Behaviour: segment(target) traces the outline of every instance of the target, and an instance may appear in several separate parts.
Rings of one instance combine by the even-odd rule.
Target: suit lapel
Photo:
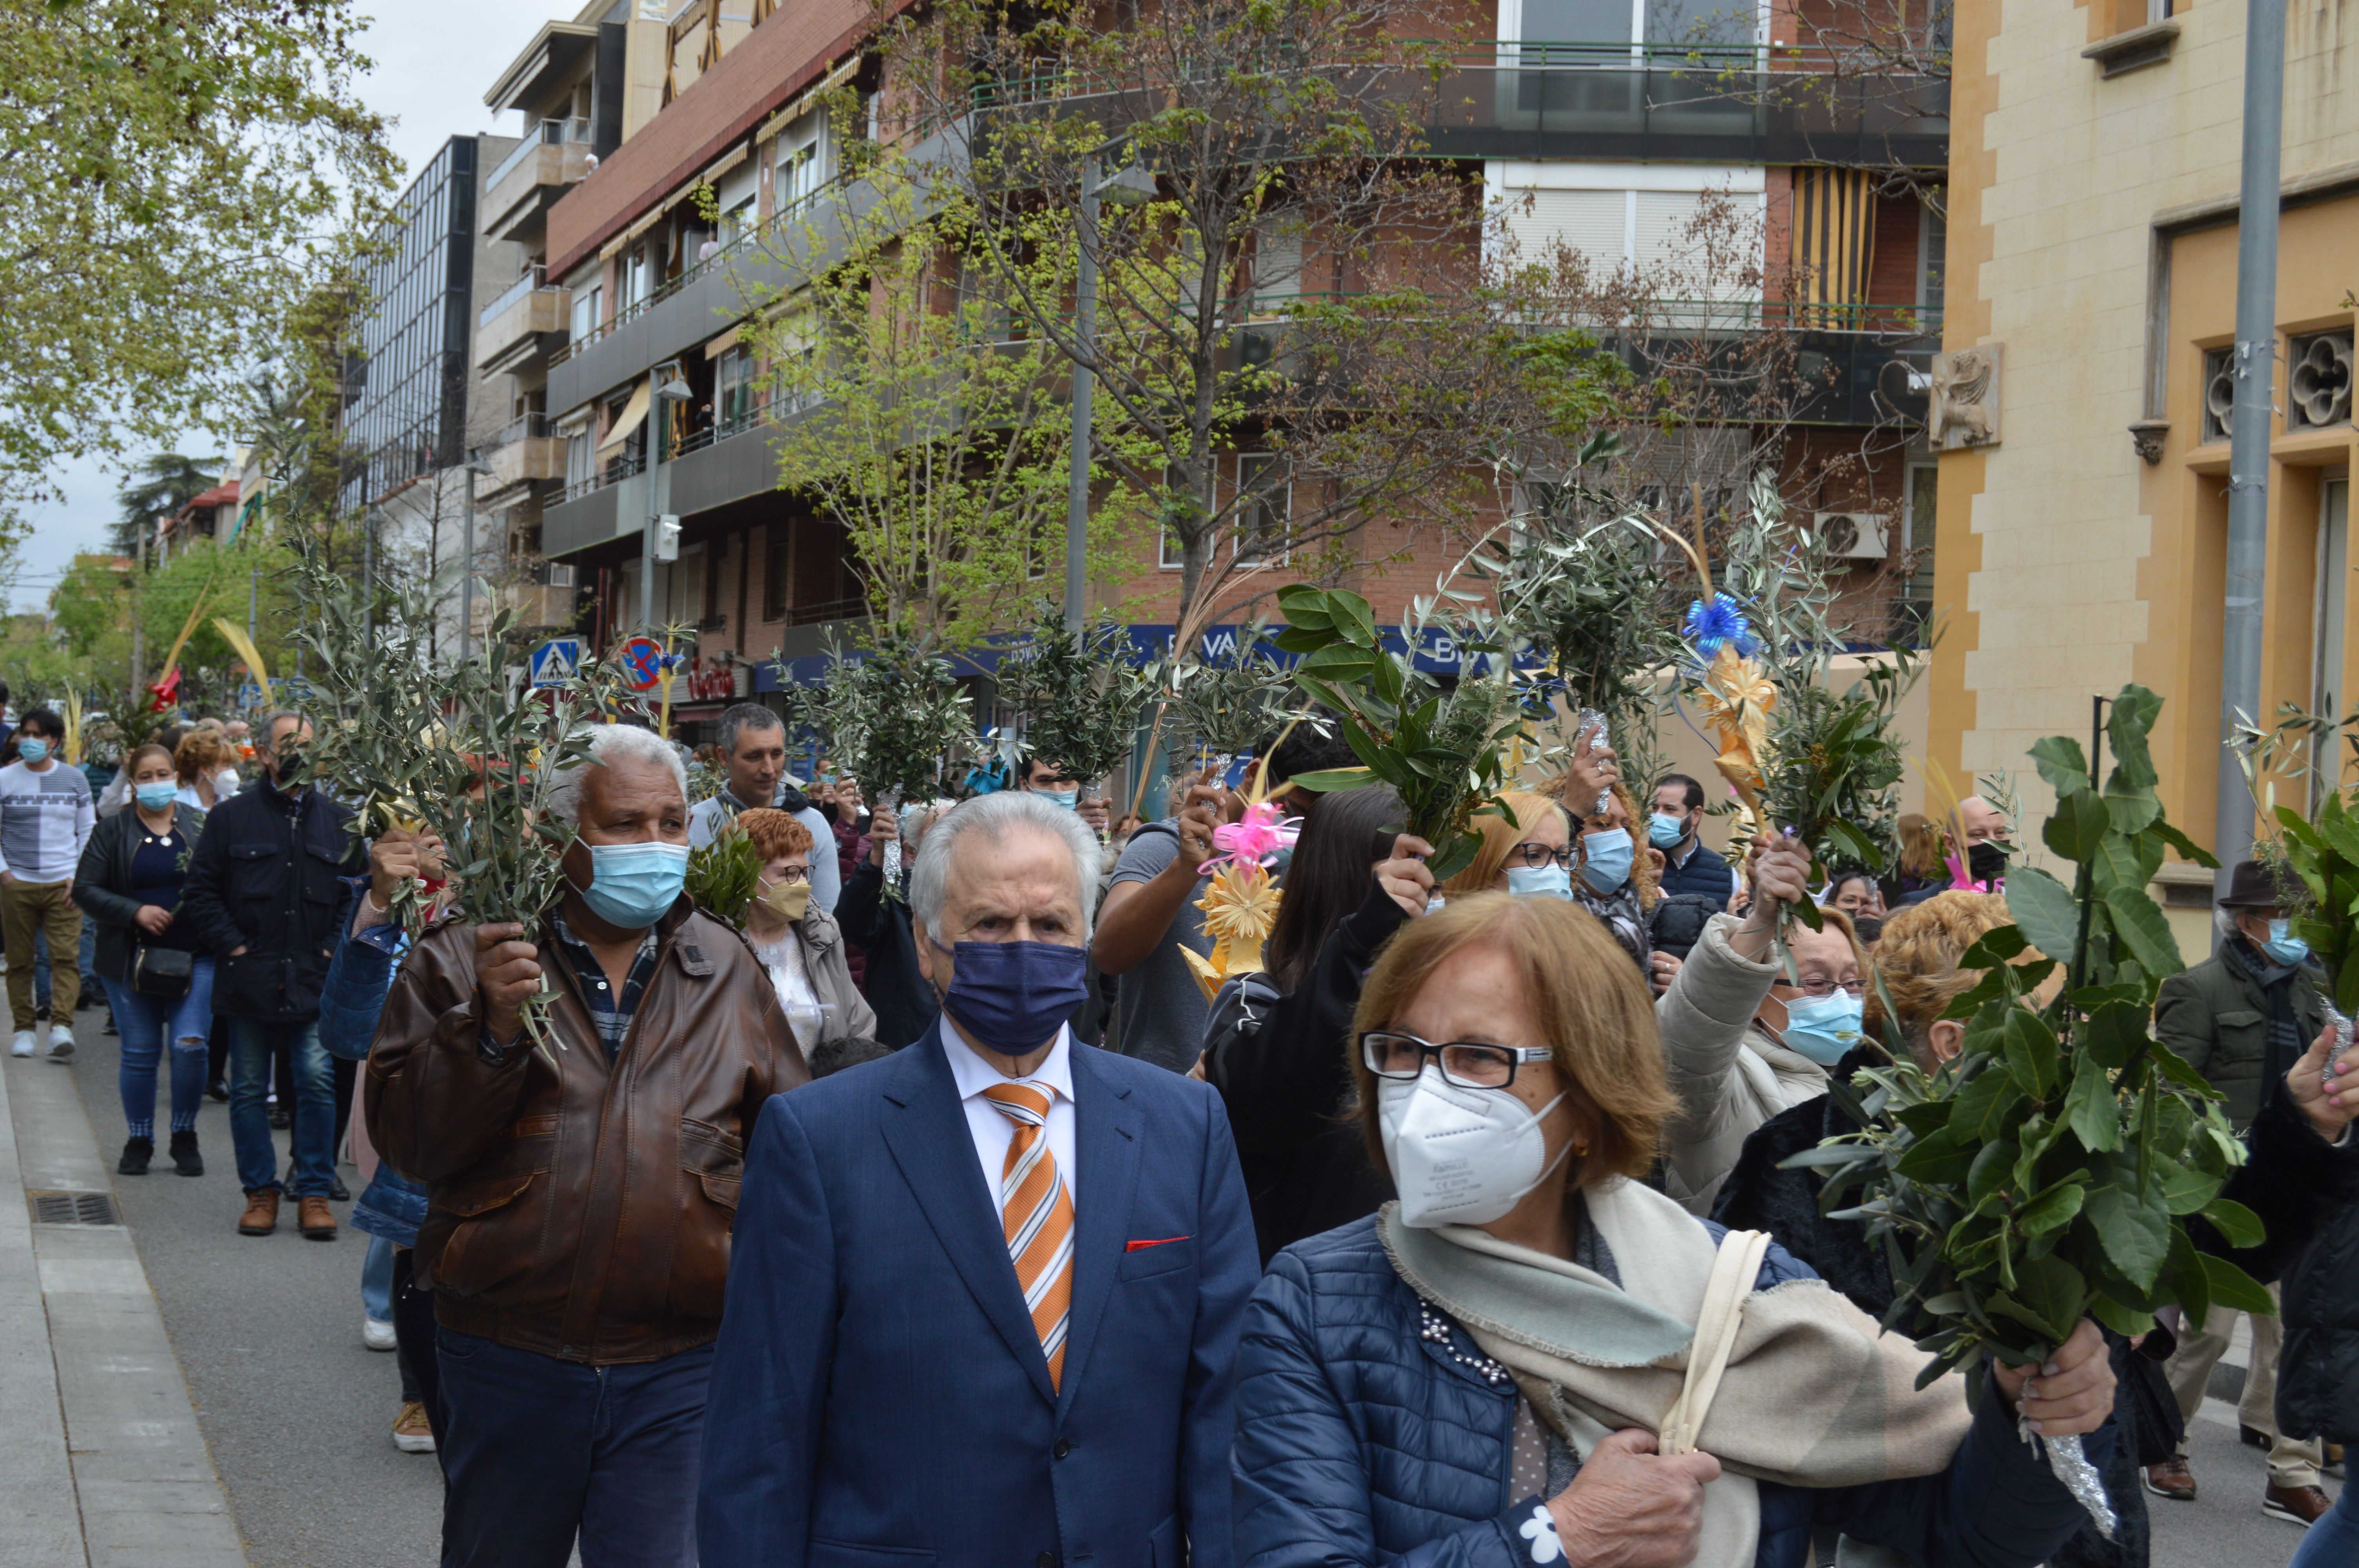
[[[930,1031],[921,1041],[897,1054],[896,1069],[883,1093],[891,1107],[882,1118],[886,1145],[930,1226],[981,1309],[1030,1377],[1045,1401],[1056,1400],[1044,1357],[1005,1244],[1003,1221],[977,1161],[973,1141],[938,1033]]]
[[[1079,1385],[1110,1297],[1115,1270],[1124,1254],[1140,1162],[1141,1114],[1129,1102],[1127,1090],[1114,1087],[1096,1070],[1095,1050],[1075,1042],[1069,1050],[1076,1108],[1075,1238],[1073,1292],[1068,1324],[1068,1345],[1060,1402],[1060,1410]]]

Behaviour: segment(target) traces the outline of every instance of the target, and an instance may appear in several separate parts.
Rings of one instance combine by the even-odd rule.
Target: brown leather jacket
[[[717,1337],[745,1146],[766,1098],[810,1079],[765,969],[735,931],[681,901],[659,922],[658,963],[611,1069],[570,963],[546,941],[540,962],[557,995],[548,1013],[558,1064],[522,1043],[494,1066],[482,1060],[472,929],[453,921],[424,933],[402,965],[386,1000],[368,1063],[366,1123],[374,1145],[394,1168],[431,1186],[430,1208],[415,1244],[417,1278],[436,1291],[438,1322],[446,1327],[563,1359],[605,1364],[657,1360]]]

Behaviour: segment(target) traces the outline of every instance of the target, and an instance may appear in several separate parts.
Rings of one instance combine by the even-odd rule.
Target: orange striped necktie
[[[1050,1091],[1027,1084],[1010,1083],[986,1087],[982,1094],[1016,1125],[1003,1165],[1001,1197],[1006,1241],[1026,1303],[1047,1359],[1052,1387],[1060,1388],[1071,1301],[1073,1245],[1073,1210],[1070,1195],[1049,1143],[1045,1125],[1051,1103]]]

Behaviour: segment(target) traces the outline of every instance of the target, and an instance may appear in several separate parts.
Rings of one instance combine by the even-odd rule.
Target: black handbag
[[[193,953],[183,949],[156,946],[142,943],[137,946],[131,968],[131,988],[139,994],[168,1000],[179,1000],[187,997],[192,985]]]

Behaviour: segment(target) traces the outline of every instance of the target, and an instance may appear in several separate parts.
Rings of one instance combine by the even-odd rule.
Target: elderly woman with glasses
[[[1656,1006],[1662,1049],[1679,1108],[1666,1130],[1664,1191],[1696,1214],[1705,1214],[1752,1131],[1783,1110],[1824,1093],[1828,1071],[1856,1043],[1871,967],[1848,918],[1838,910],[1821,909],[1821,928],[1814,931],[1797,917],[1779,934],[1783,909],[1808,898],[1810,852],[1796,840],[1778,836],[1759,842],[1747,857],[1753,900],[1745,915],[1716,914]]]
[[[780,1006],[815,1077],[876,1054],[876,1017],[851,979],[841,932],[832,916],[811,902],[810,866],[816,841],[808,827],[790,813],[767,807],[740,812],[734,822],[747,833],[764,861],[746,918],[745,935],[776,988]]]
[[[1816,1530],[1895,1549],[1923,1568],[2030,1568],[2078,1526],[2080,1507],[2015,1427],[2089,1436],[2092,1457],[2110,1453],[2113,1375],[2093,1325],[2082,1324],[2043,1368],[1980,1367],[1915,1387],[1927,1359],[1758,1236],[1723,1232],[1645,1185],[1665,1119],[1674,1113],[1644,986],[1607,932],[1563,901],[1474,894],[1402,928],[1368,974],[1353,1024],[1361,1128],[1400,1195],[1373,1217],[1284,1249],[1253,1296],[1237,1356],[1234,1558],[1250,1568],[1392,1563],[1434,1568],[1701,1563],[1713,1568],[1802,1568]],[[1709,1394],[1685,1392],[1707,1301],[1742,1304],[1741,1325]],[[1970,1414],[1966,1378],[1984,1385]]]

